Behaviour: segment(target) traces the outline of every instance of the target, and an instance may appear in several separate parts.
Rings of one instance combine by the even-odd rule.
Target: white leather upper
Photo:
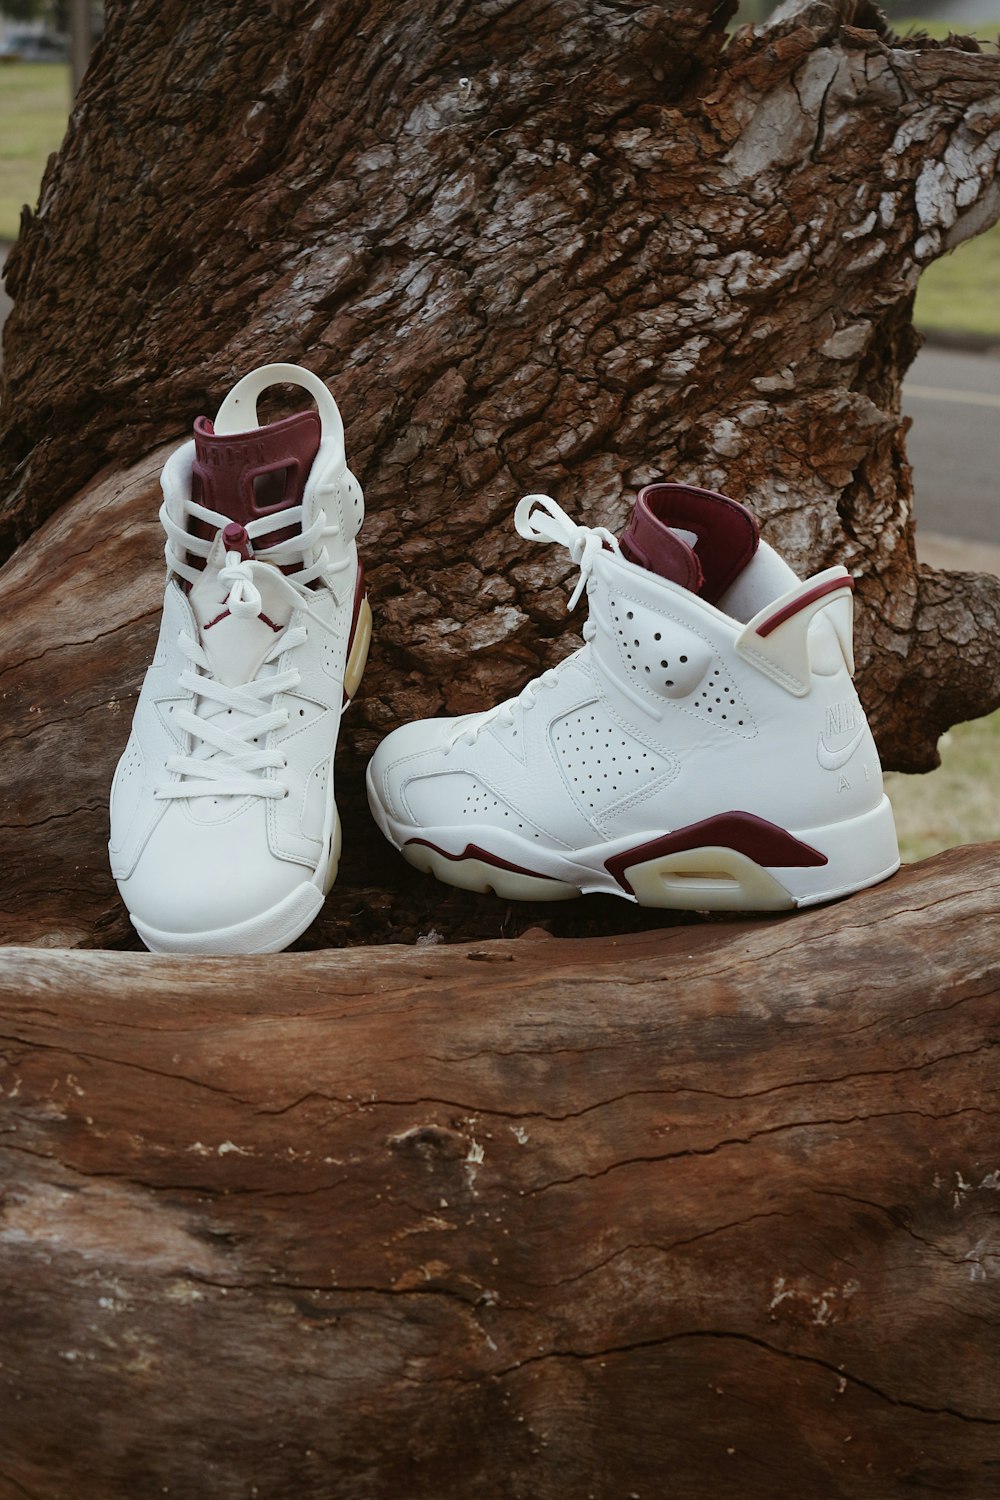
[[[798,696],[736,650],[745,623],[606,548],[592,557],[587,588],[591,622],[589,642],[500,712],[409,724],[389,734],[372,759],[371,782],[399,840],[450,830],[443,842],[455,853],[462,829],[520,831],[520,837],[558,850],[578,849],[617,839],[649,837],[728,811],[745,811],[791,830],[856,815],[877,805],[881,795],[880,765],[834,629],[821,610],[800,622],[816,665],[805,696]],[[818,759],[817,743],[850,744],[851,731],[830,737],[830,724],[864,725],[848,776],[836,774]],[[760,571],[769,587],[801,587],[787,566],[766,548]],[[742,586],[747,607],[762,603],[751,579]]]
[[[303,532],[322,511],[329,525],[323,540],[329,559],[314,587],[297,587],[266,561],[241,564],[247,587],[261,595],[261,615],[242,617],[226,607],[235,596],[221,575],[227,560],[219,538],[188,592],[184,580],[168,573],[159,638],[139,696],[131,733],[112,784],[110,849],[113,872],[133,918],[157,930],[182,934],[234,926],[272,908],[323,865],[333,837],[333,758],[342,710],[344,677],[358,574],[356,538],[363,516],[362,489],[345,464],[342,430],[324,436],[303,493]],[[283,788],[285,795],[214,794],[208,783],[196,795],[156,796],[164,788],[198,784],[196,769],[227,753],[183,728],[185,714],[232,731],[243,712],[183,686],[182,677],[193,672],[238,694],[242,683],[264,684],[260,710],[282,720],[267,731],[262,748],[283,764],[237,774],[236,786]],[[195,446],[189,441],[171,455],[161,476],[166,513],[183,529]],[[206,663],[197,669],[182,645],[186,637]],[[266,679],[286,678],[289,686],[267,697]],[[168,769],[170,758],[183,758],[184,772]]]

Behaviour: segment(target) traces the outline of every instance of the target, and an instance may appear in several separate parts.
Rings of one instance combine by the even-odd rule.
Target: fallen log
[[[143,1500],[155,1496],[336,1500],[604,1500],[940,1497],[979,1500],[993,1492],[1000,1455],[1000,1134],[996,1104],[1000,907],[998,847],[954,849],[844,903],[780,919],[710,921],[617,938],[565,941],[538,933],[482,945],[390,946],[235,960],[11,948],[0,956],[3,1201],[0,1216],[0,1495],[5,1500]]]

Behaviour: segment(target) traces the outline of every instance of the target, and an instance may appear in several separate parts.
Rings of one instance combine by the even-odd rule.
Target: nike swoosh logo
[[[839,750],[831,751],[826,747],[822,732],[819,737],[817,744],[817,758],[821,767],[831,770],[839,769],[850,759],[861,743],[866,727],[862,726],[847,744]]]

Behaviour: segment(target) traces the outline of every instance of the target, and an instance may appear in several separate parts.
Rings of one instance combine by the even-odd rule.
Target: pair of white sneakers
[[[625,534],[575,525],[549,496],[528,495],[513,517],[520,536],[566,547],[580,572],[569,608],[586,592],[589,608],[582,647],[500,706],[462,718],[419,721],[397,729],[380,745],[367,771],[370,806],[379,828],[410,863],[451,885],[517,899],[552,900],[605,891],[650,907],[777,911],[827,901],[886,879],[900,862],[875,744],[852,683],[852,579],[842,566],[801,581],[765,541],[745,507],[710,491],[664,482],[641,490]],[[167,576],[161,631],[111,792],[111,868],[140,938],[154,952],[229,954],[279,951],[312,923],[336,877],[341,845],[332,764],[342,712],[360,684],[372,629],[356,542],[364,511],[361,487],[347,466],[340,412],[323,382],[299,366],[269,365],[246,376],[166,464],[162,477]],[[304,388],[317,407],[268,425],[257,422],[257,398],[276,383]]]

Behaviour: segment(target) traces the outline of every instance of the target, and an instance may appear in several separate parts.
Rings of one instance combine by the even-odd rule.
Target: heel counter
[[[884,796],[881,763],[865,712],[854,686],[853,615],[853,580],[845,568],[837,567],[816,575],[762,609],[745,627],[736,643],[738,653],[764,675],[802,703],[802,711],[794,716],[801,729],[800,751],[816,768],[806,779],[820,805],[828,808],[831,821],[864,815],[878,805]]]
[[[754,667],[797,698],[810,694],[814,673],[823,677],[845,670],[849,679],[853,674],[853,578],[840,565],[813,576],[762,608],[746,625],[735,642],[736,651]],[[818,615],[823,618],[816,632],[811,628]]]

